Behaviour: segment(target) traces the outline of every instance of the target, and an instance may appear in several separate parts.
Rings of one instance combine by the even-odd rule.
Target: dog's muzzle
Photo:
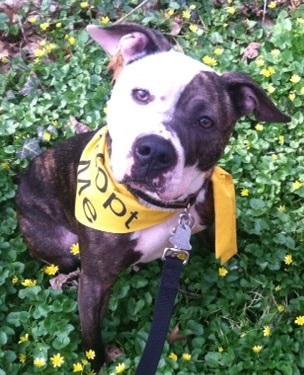
[[[135,163],[135,167],[132,174],[135,179],[143,179],[147,178],[151,179],[157,177],[171,169],[177,164],[177,154],[171,142],[157,135],[148,135],[140,138],[133,144],[133,155]]]

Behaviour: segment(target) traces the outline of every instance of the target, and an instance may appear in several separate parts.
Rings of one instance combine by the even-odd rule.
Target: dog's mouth
[[[122,182],[131,190],[135,192],[140,192],[144,193],[146,192],[149,194],[159,198],[160,200],[162,195],[165,191],[164,182],[160,177],[156,179],[152,179],[144,177],[145,178],[137,178],[125,177]]]
[[[174,209],[184,208],[188,206],[189,203],[191,203],[195,195],[193,194],[183,199],[182,196],[177,196],[173,198],[169,197],[163,182],[161,178],[151,180],[146,178],[134,179],[126,177],[123,182],[131,192],[135,195],[142,201],[150,205],[163,208]]]

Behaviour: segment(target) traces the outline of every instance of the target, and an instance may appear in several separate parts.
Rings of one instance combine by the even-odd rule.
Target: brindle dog
[[[212,225],[214,219],[210,178],[214,167],[222,154],[235,124],[241,116],[252,114],[260,121],[277,122],[288,122],[289,118],[277,109],[261,88],[246,75],[235,73],[218,74],[200,62],[173,50],[171,44],[158,32],[133,24],[124,24],[107,28],[89,27],[88,32],[114,59],[111,64],[116,74],[116,80],[108,107],[107,123],[109,130],[110,155],[112,171],[117,181],[140,193],[143,201],[152,199],[155,205],[172,205],[186,201],[189,196],[196,197],[190,211],[195,220],[193,233]],[[58,265],[61,272],[68,273],[81,266],[79,285],[79,309],[84,348],[96,350],[94,366],[98,370],[104,361],[104,350],[101,338],[101,317],[104,312],[111,288],[119,273],[133,264],[149,262],[160,257],[181,210],[176,208],[176,215],[166,222],[138,232],[123,234],[112,234],[89,228],[75,221],[74,210],[77,180],[77,170],[82,151],[95,133],[91,132],[74,136],[35,158],[21,180],[17,200],[21,230],[28,244],[32,256],[46,263]],[[70,246],[76,242],[80,244],[81,254],[80,259],[70,254]]]

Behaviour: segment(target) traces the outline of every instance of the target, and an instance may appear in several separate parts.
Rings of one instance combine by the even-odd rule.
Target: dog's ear
[[[105,28],[93,25],[87,26],[87,30],[91,37],[111,56],[121,55],[125,64],[149,54],[157,52],[170,50],[172,47],[168,40],[160,33],[136,24],[128,23],[120,24],[110,26]]]
[[[280,111],[269,98],[263,89],[256,84],[249,76],[239,73],[225,73],[221,76],[225,81],[225,85],[232,100],[235,109],[239,117],[253,113],[258,121],[275,122],[288,122],[292,119]]]

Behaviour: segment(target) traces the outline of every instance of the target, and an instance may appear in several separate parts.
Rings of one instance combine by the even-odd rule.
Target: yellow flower
[[[265,62],[263,58],[260,57],[256,59],[255,62],[258,67],[260,67],[264,66]]]
[[[84,366],[79,362],[78,362],[74,364],[73,365],[73,372],[82,372],[84,370]]]
[[[45,366],[46,365],[46,361],[45,358],[40,357],[36,357],[38,358],[35,358],[33,362],[34,366],[40,368]]]
[[[85,352],[86,357],[90,360],[93,360],[94,359],[96,355],[94,350],[91,349]]]
[[[278,210],[278,212],[282,213],[286,211],[286,206],[284,205],[280,205],[277,210]]]
[[[191,32],[196,33],[197,33],[198,29],[199,29],[197,25],[195,24],[190,24],[189,29]]]
[[[47,52],[45,48],[39,48],[35,50],[34,53],[35,57],[37,58],[41,58],[47,55]]]
[[[52,51],[58,47],[55,43],[49,43],[45,45],[45,50],[48,52],[46,53],[51,53]]]
[[[298,316],[295,320],[294,322],[296,322],[294,323],[300,326],[304,326],[304,315],[300,315],[302,316]]]
[[[288,96],[288,97],[290,101],[294,101],[296,97],[296,96],[295,92],[291,92]]]
[[[271,76],[275,74],[276,72],[274,68],[273,67],[269,67],[268,70],[268,71],[270,75]]]
[[[36,16],[32,16],[28,17],[28,22],[29,22],[33,25],[37,23],[38,17]]]
[[[191,11],[189,10],[184,10],[182,13],[182,17],[187,20],[189,20],[191,17]]]
[[[60,353],[57,354],[52,356],[51,358],[51,362],[54,368],[58,367],[58,368],[62,366],[64,362],[64,357],[60,355]]]
[[[289,254],[285,256],[284,259],[284,263],[289,266],[290,265],[293,263],[293,259],[292,255]]]
[[[20,336],[18,343],[19,344],[21,344],[29,341],[29,335],[28,333],[22,336]]]
[[[166,14],[168,17],[172,17],[173,16],[175,11],[173,10],[175,9],[170,8],[166,13]]]
[[[124,372],[127,368],[125,364],[126,363],[119,363],[115,368],[115,374],[119,374]]]
[[[256,130],[259,131],[259,132],[264,130],[264,126],[262,124],[258,123],[255,127]]]
[[[224,50],[224,49],[219,47],[214,50],[214,54],[217,56],[221,56],[223,54]]]
[[[2,56],[4,57],[0,57],[2,58],[0,59],[2,64],[8,64],[9,62],[9,58],[8,60],[7,56]]]
[[[100,22],[102,25],[106,25],[109,24],[110,20],[111,19],[107,16],[103,16],[102,18],[101,16]]]
[[[68,43],[72,46],[76,45],[76,41],[75,37],[71,36],[67,38]]]
[[[82,9],[86,9],[89,8],[89,3],[86,1],[82,1],[84,2],[80,2],[80,6]]]
[[[220,353],[224,352],[224,349],[221,345],[219,348],[218,346],[218,350]]]
[[[276,58],[280,55],[281,51],[278,49],[272,49],[274,50],[270,50],[272,51],[270,52],[272,56]]]
[[[277,306],[277,309],[279,313],[281,313],[285,312],[286,308],[285,310],[285,306],[280,304],[280,305]]]
[[[290,83],[291,82],[294,84],[298,83],[301,79],[301,77],[297,74],[293,74],[290,79]]]
[[[281,144],[282,146],[285,142],[285,137],[282,135],[281,134],[278,138],[280,146]]]
[[[276,89],[275,88],[272,84],[267,84],[266,89],[269,94],[270,94],[274,93]]]
[[[27,358],[25,354],[23,353],[22,352],[19,356],[19,359],[20,363],[24,364],[26,362]]]
[[[42,31],[46,31],[49,27],[50,26],[49,23],[45,22],[46,23],[42,23],[40,24],[40,28]]]
[[[258,354],[263,350],[263,346],[259,345],[256,345],[252,347],[253,352],[257,354]]]
[[[61,22],[57,22],[56,24],[56,28],[61,28],[62,27],[62,23]]]
[[[217,65],[217,63],[216,59],[213,58],[207,55],[205,56],[204,56],[202,60],[204,64],[208,65],[209,66],[213,67]]]
[[[225,277],[229,272],[225,267],[221,267],[218,269],[218,273],[220,277]]]
[[[11,280],[12,284],[14,285],[18,283],[19,281],[18,277],[16,276],[14,276]]]
[[[59,267],[57,265],[51,264],[51,265],[44,267],[44,273],[50,276],[53,276],[54,275],[59,271]]]
[[[274,161],[278,160],[278,156],[276,154],[272,154],[271,157],[273,161]]]
[[[183,360],[187,362],[191,361],[192,356],[190,355],[192,354],[187,353],[183,353],[182,358]]]
[[[263,330],[263,334],[266,338],[267,337],[271,336],[272,332],[272,330],[270,326],[268,325],[266,325]]]
[[[249,190],[250,189],[242,189],[241,192],[241,196],[244,197],[248,197],[250,193]]]
[[[236,11],[235,7],[231,6],[230,6],[226,8],[227,13],[231,15],[234,15]]]
[[[75,254],[75,256],[80,254],[80,250],[79,243],[76,243],[72,245],[70,249],[70,251],[74,256]]]
[[[265,68],[261,70],[261,75],[262,75],[267,78],[271,77],[272,76],[276,73],[275,69],[272,67],[267,67],[269,68]]]
[[[273,9],[274,9],[278,6],[277,5],[276,1],[272,1],[268,4],[268,8]]]
[[[25,279],[21,284],[25,287],[35,287],[37,285],[37,281],[33,279]]]
[[[43,137],[43,141],[48,142],[51,140],[52,136],[49,132],[45,131],[43,134],[42,139]]]
[[[303,182],[301,182],[298,180],[296,180],[296,181],[292,183],[292,187],[294,190],[298,190],[299,189],[303,186]]]
[[[168,357],[170,359],[175,362],[178,360],[178,356],[173,352],[172,351]]]

